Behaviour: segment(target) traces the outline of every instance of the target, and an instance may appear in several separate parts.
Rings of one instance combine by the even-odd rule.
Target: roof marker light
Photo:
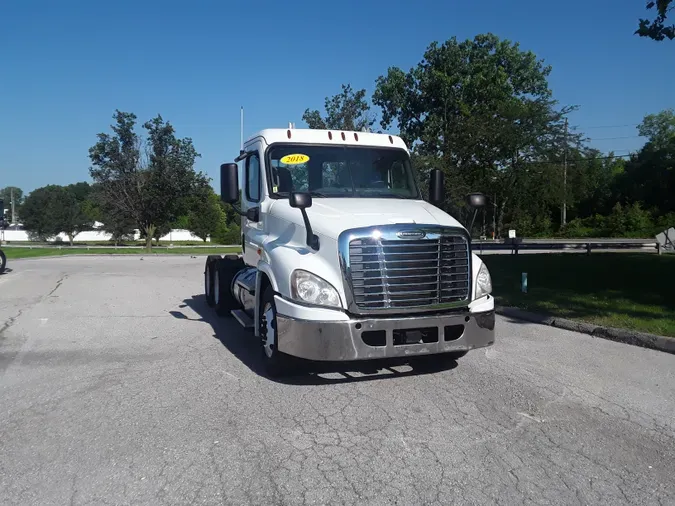
[[[329,140],[332,140],[332,132],[329,131],[328,134]]]
[[[391,144],[395,143],[394,142],[393,139],[391,135],[388,136],[388,137]]]
[[[357,142],[358,140],[358,135],[355,131],[354,133],[354,137]]]
[[[287,131],[287,136],[290,140],[291,136],[291,131],[289,128]]]
[[[342,140],[346,140],[346,137],[344,132],[341,133]]]

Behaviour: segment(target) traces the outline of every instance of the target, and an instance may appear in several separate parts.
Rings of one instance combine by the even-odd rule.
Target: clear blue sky
[[[531,50],[553,67],[550,83],[557,99],[563,104],[578,104],[582,108],[570,120],[596,140],[593,145],[605,152],[625,153],[642,145],[634,125],[646,114],[675,106],[675,41],[655,42],[632,35],[639,17],[645,15],[644,0],[492,1],[427,0],[374,2],[268,1],[111,1],[107,2],[11,0],[3,3],[0,25],[0,186],[16,185],[28,192],[39,186],[89,180],[88,148],[96,141],[96,133],[109,130],[115,108],[136,113],[141,123],[159,113],[175,125],[178,135],[191,137],[202,156],[196,167],[208,173],[217,185],[219,164],[233,159],[239,149],[239,109],[245,106],[245,137],[263,127],[284,127],[291,120],[300,128],[302,112],[308,107],[323,109],[324,97],[337,93],[342,82],[372,92],[375,79],[393,65],[407,70],[419,61],[428,44],[455,36],[462,40],[487,31],[520,43],[523,49]]]

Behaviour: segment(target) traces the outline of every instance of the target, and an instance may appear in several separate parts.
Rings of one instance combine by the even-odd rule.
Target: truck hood
[[[395,199],[333,198],[315,198],[311,207],[306,210],[313,231],[317,234],[336,239],[343,230],[354,228],[380,225],[409,223],[438,225],[464,228],[457,220],[429,203],[421,200]],[[300,210],[290,207],[289,200],[275,200],[269,211],[272,216],[295,224],[304,228],[303,218]]]

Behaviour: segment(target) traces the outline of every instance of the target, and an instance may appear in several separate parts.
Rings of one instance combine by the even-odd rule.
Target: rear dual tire
[[[214,297],[214,305],[216,312],[219,316],[231,316],[231,311],[237,308],[238,304],[232,293],[231,286],[233,280],[237,273],[245,267],[244,260],[237,255],[226,255],[215,264],[213,293]]]
[[[221,259],[221,255],[209,255],[206,260],[204,275],[204,288],[205,298],[208,306],[214,307],[215,303],[214,291],[215,275],[215,268]]]
[[[233,278],[239,271],[245,267],[243,260],[237,255],[233,254],[222,257],[218,255],[209,255],[206,260],[204,275],[204,288],[205,298],[208,306],[215,308],[216,312],[219,316],[229,316],[232,309],[236,309],[237,305],[231,291],[231,286]]]

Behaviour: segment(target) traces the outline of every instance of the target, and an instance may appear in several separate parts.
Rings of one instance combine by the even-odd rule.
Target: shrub
[[[226,226],[225,225],[218,227],[217,231],[211,238],[211,242],[215,244],[230,245],[237,245],[241,243],[241,229],[238,223],[233,222]]]

